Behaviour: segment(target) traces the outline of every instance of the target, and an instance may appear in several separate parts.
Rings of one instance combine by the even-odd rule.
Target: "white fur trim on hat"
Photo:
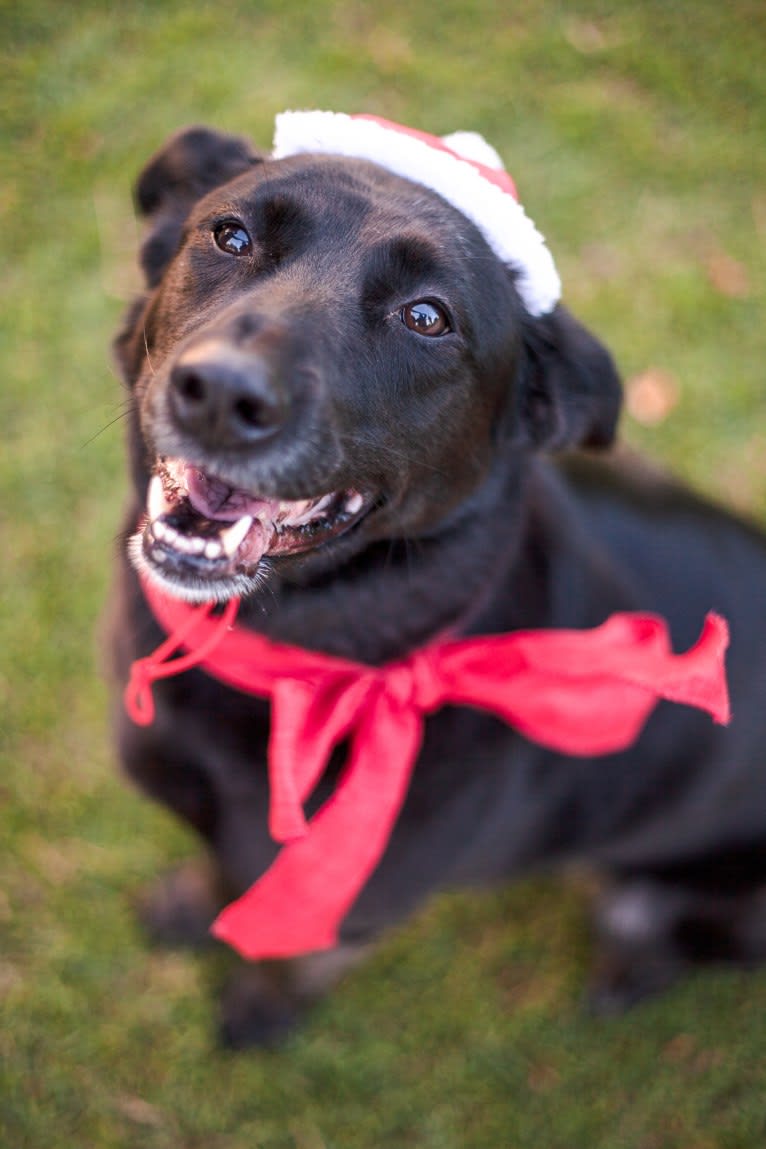
[[[561,286],[555,264],[543,238],[516,199],[513,184],[495,150],[477,133],[461,132],[439,139],[373,118],[321,111],[287,112],[277,115],[273,152],[275,159],[306,153],[319,153],[366,159],[436,192],[475,224],[498,257],[518,273],[517,287],[526,309],[537,317],[551,311],[560,298]]]

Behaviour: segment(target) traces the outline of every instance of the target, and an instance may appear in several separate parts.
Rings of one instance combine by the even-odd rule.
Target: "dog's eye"
[[[404,306],[400,312],[400,317],[407,328],[419,334],[427,336],[438,336],[451,331],[449,320],[444,310],[437,303],[430,301],[420,301]]]
[[[238,221],[228,220],[220,223],[213,229],[213,238],[219,249],[228,254],[236,256],[250,255],[252,248],[252,241],[247,231]]]

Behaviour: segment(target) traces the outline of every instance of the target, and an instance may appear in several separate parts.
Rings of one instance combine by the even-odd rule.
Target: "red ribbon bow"
[[[157,620],[170,636],[152,655],[134,662],[125,695],[126,711],[136,723],[148,726],[153,720],[152,682],[197,666],[231,687],[272,700],[269,753],[270,833],[283,846],[269,870],[214,921],[213,933],[250,959],[283,957],[336,946],[339,926],[382,855],[406,793],[421,742],[424,716],[447,704],[468,705],[496,713],[525,736],[553,750],[584,756],[612,753],[632,745],[658,700],[665,699],[705,709],[720,724],[730,719],[723,661],[729,635],[725,621],[708,614],[699,642],[685,654],[673,654],[665,622],[651,615],[617,614],[593,630],[522,632],[436,643],[379,668],[276,643],[233,623],[239,603],[230,600],[220,617],[212,615],[213,603],[197,608],[172,598],[147,581],[143,591]],[[333,794],[308,823],[302,808],[319,780],[334,746],[348,737],[351,749],[344,773]]]

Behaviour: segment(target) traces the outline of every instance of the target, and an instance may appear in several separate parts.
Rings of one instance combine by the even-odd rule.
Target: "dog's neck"
[[[526,501],[523,496],[524,476],[520,466],[515,474],[491,475],[470,507],[434,537],[377,543],[333,574],[307,586],[292,586],[277,579],[263,593],[242,603],[240,622],[277,640],[372,664],[396,659],[444,634],[470,634],[490,607],[501,584],[506,589],[518,560],[527,526]]]

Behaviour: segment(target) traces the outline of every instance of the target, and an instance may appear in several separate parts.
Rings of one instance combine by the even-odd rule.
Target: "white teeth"
[[[155,474],[152,478],[149,485],[147,499],[147,507],[148,515],[150,520],[156,520],[170,509],[170,505],[165,497],[163,485],[160,476]]]
[[[197,536],[187,536],[177,530],[161,518],[151,524],[151,532],[155,541],[161,542],[177,551],[192,555],[199,555],[204,552],[208,558],[220,557],[222,550],[220,544],[214,541],[209,541]],[[155,556],[159,561],[166,561],[166,556],[159,550]]]
[[[253,523],[253,517],[249,515],[245,515],[230,527],[222,531],[220,535],[220,541],[224,552],[229,558],[233,557],[239,547],[245,538]]]
[[[350,496],[345,506],[345,511],[349,514],[355,514],[362,508],[364,500],[362,495],[356,492]]]
[[[316,517],[316,508],[314,504],[310,503],[308,505],[304,504],[302,509],[300,509],[300,504],[293,506],[293,512],[287,515],[283,521],[283,525],[291,527],[299,527],[309,522]]]
[[[334,493],[329,493],[318,500],[311,508],[312,515],[322,512],[333,502],[336,497]]]
[[[323,512],[333,501],[335,497],[334,492],[314,500],[306,500],[285,504],[280,504],[280,525],[295,528],[307,524],[320,516]],[[282,513],[284,508],[288,511],[286,515]]]

